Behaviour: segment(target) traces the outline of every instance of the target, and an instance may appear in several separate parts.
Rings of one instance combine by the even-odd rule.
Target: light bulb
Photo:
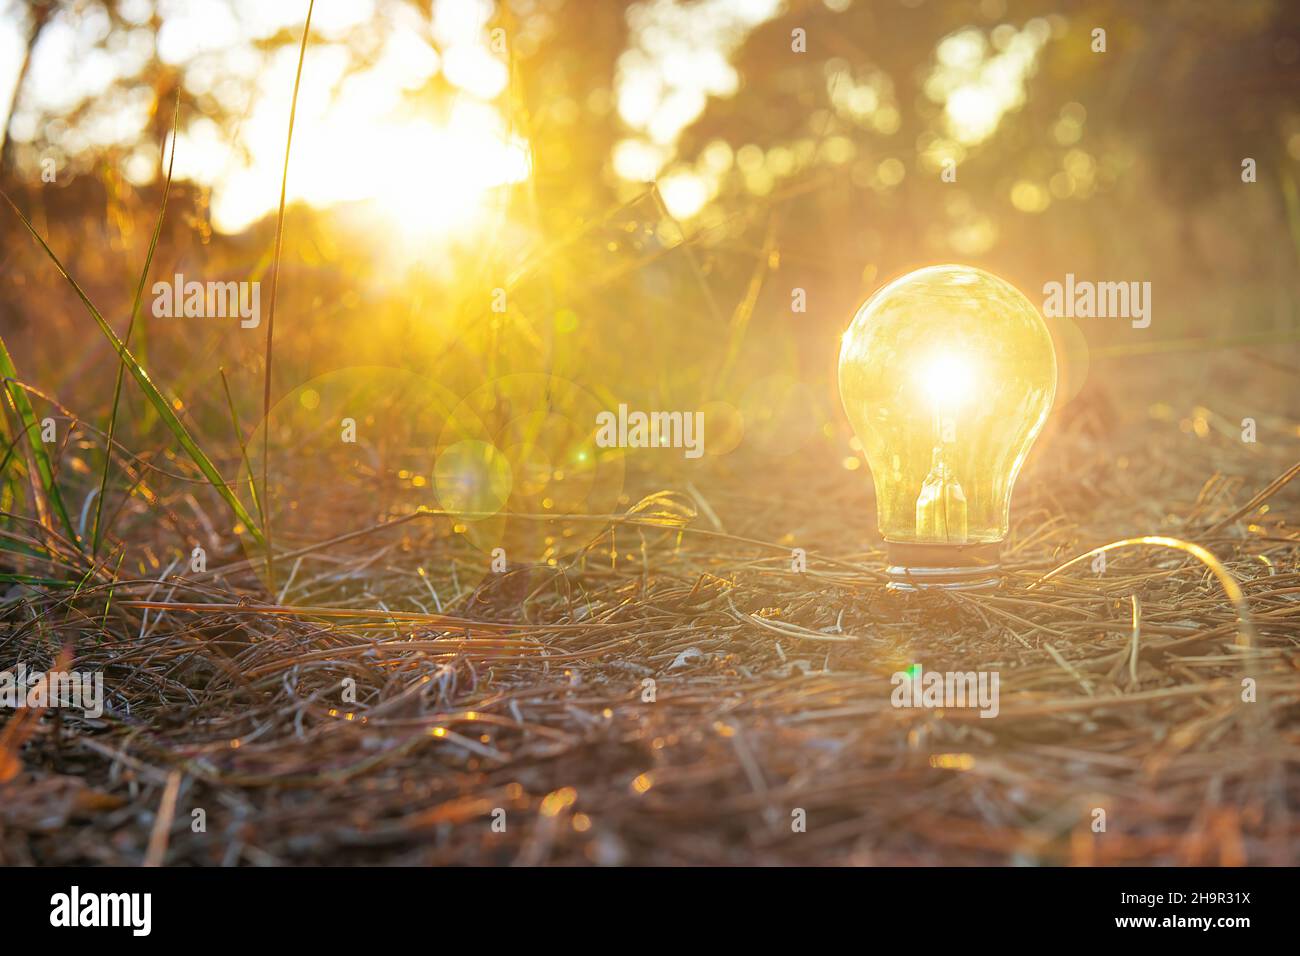
[[[843,336],[839,362],[839,387],[844,408],[862,446],[875,484],[879,529],[886,542],[891,588],[988,586],[997,582],[998,556],[1009,527],[1010,500],[1015,480],[1052,407],[1057,379],[1056,357],[1049,329],[1032,303],[1009,283],[983,270],[957,264],[918,269],[886,285],[861,307]]]

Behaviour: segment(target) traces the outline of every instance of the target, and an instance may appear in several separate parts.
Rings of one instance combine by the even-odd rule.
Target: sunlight
[[[488,204],[492,189],[527,179],[531,163],[528,145],[522,138],[511,135],[495,106],[465,96],[437,119],[408,110],[382,112],[375,107],[394,98],[401,85],[384,75],[349,78],[339,98],[323,103],[304,92],[300,100],[289,179],[289,197],[320,206],[346,202],[371,202],[407,235],[438,235],[467,226]],[[268,106],[264,115],[254,115],[247,125],[251,163],[216,176],[213,204],[213,224],[224,231],[237,231],[271,210],[283,158],[283,123],[275,121],[283,111]]]
[[[949,35],[937,45],[935,69],[925,82],[925,91],[932,100],[943,104],[948,133],[960,144],[971,145],[987,140],[997,129],[1004,115],[1020,108],[1024,104],[1026,79],[1034,72],[1040,51],[1050,37],[1051,31],[1045,19],[1030,20],[1020,31],[1005,23],[992,30],[992,43],[978,28],[970,27]]]
[[[304,132],[303,155],[314,153],[321,158],[291,169],[291,180],[298,175],[296,193],[302,198],[318,206],[347,202],[370,202],[408,238],[440,235],[468,227],[489,206],[490,192],[497,187],[525,180],[530,169],[527,145],[506,135],[496,110],[484,104],[462,100],[441,124],[422,117],[405,119],[347,118],[342,128],[360,129],[357,136],[337,137],[338,120],[326,120]],[[255,205],[262,197],[248,196]]]
[[[506,139],[497,127],[496,116],[490,111],[467,104],[453,112],[451,121],[440,127],[421,121],[391,129],[391,146],[403,155],[419,157],[419,175],[409,182],[398,176],[375,183],[375,200],[406,234],[437,234],[471,224],[490,204],[490,192],[497,187],[523,181],[530,173],[530,156],[526,145],[520,140]]]
[[[288,176],[287,200],[323,207],[346,203],[372,207],[404,240],[471,235],[492,205],[498,188],[525,181],[531,172],[531,149],[526,140],[512,132],[498,102],[509,79],[504,55],[491,49],[486,29],[491,3],[443,0],[435,5],[432,23],[422,27],[412,13],[385,37],[376,56],[361,69],[350,69],[347,47],[330,42],[309,48],[304,59]],[[275,210],[278,200],[298,50],[291,45],[277,51],[256,78],[257,95],[231,108],[247,111],[233,140],[210,123],[193,122],[180,134],[175,175],[210,185],[212,223],[220,232],[235,233]],[[222,53],[221,69],[244,73],[256,67]],[[140,162],[141,179],[153,176],[149,163]],[[434,81],[452,89],[431,96]],[[220,27],[195,14],[211,33]],[[329,20],[321,31],[331,33]]]
[[[670,212],[681,219],[696,215],[717,193],[722,174],[706,169],[694,169],[686,162],[673,163],[680,135],[704,113],[710,99],[732,97],[740,90],[740,75],[729,60],[754,29],[777,15],[783,7],[781,0],[704,0],[690,5],[646,0],[629,6],[630,44],[617,63],[616,103],[619,116],[633,135],[618,143],[613,159],[616,173],[633,191],[646,182],[659,179],[661,192]]]

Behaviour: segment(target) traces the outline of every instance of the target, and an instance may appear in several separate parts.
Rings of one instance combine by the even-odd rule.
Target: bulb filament
[[[932,466],[924,481],[916,503],[916,532],[919,540],[952,543],[966,543],[968,534],[967,504],[964,492],[944,457],[945,432],[951,430],[951,422],[945,423],[943,416],[937,413],[934,417],[935,443],[932,453]]]

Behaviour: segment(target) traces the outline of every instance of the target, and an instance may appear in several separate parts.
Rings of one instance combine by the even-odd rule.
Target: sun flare
[[[468,237],[487,227],[484,214],[498,203],[501,188],[527,180],[532,168],[531,145],[513,127],[504,96],[509,76],[506,53],[490,48],[483,20],[492,7],[439,3],[429,38],[414,29],[393,29],[374,57],[359,66],[341,43],[310,47],[303,61],[287,177],[287,200],[323,208],[340,204],[361,204],[371,208],[404,241]],[[256,95],[240,106],[247,111],[233,137],[227,136],[213,123],[202,118],[184,126],[177,145],[176,175],[210,186],[212,224],[221,232],[237,233],[275,209],[284,168],[285,144],[297,66],[296,50],[285,48],[256,77]],[[223,69],[241,69],[240,62],[223,61]],[[153,175],[148,163],[141,164],[142,179]]]

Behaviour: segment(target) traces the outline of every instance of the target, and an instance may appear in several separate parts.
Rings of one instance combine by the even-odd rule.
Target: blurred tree
[[[154,93],[148,113],[150,120],[139,132],[147,142],[160,143],[171,117],[170,106],[178,82],[176,71],[158,58],[157,36],[162,23],[156,8],[129,0],[31,0],[27,4],[15,3],[4,12],[13,22],[25,23],[23,51],[5,118],[3,146],[0,150],[0,176],[13,171],[16,143],[12,133],[15,120],[26,111],[35,134],[28,145],[33,156],[66,155],[65,147],[50,133],[49,121],[57,120],[58,130],[75,129],[122,107],[126,93],[150,88]],[[70,106],[49,107],[30,94],[28,81],[35,56],[55,24],[66,26],[72,36],[79,62],[96,53],[112,57],[115,64],[124,67],[116,71],[104,89],[84,95]],[[135,48],[148,50],[133,63],[124,54],[127,35],[149,39]]]
[[[714,268],[725,269],[729,258],[754,260],[777,206],[781,211],[777,263],[794,271],[769,306],[784,313],[790,285],[818,286],[815,312],[835,322],[881,280],[925,261],[964,260],[1007,272],[1027,286],[1065,268],[1131,267],[1171,280],[1162,287],[1194,299],[1201,277],[1213,277],[1235,253],[1216,213],[1217,232],[1197,226],[1199,213],[1240,181],[1244,156],[1258,160],[1261,186],[1253,194],[1229,193],[1256,227],[1252,245],[1270,277],[1300,253],[1300,209],[1295,185],[1300,149],[1300,5],[1279,0],[1131,4],[1105,0],[1063,3],[1038,0],[854,0],[850,2],[791,2],[774,18],[754,29],[732,59],[743,80],[735,96],[712,97],[701,116],[685,127],[660,178],[698,177],[715,197],[694,222],[719,237],[709,248]],[[1105,29],[1106,51],[1095,50],[1096,29]]]
[[[57,0],[32,0],[27,5],[26,29],[23,33],[22,51],[9,102],[3,114],[4,121],[0,128],[0,178],[10,166],[11,140],[9,134],[9,126],[30,68],[33,50],[45,26],[53,15]],[[3,9],[3,15],[19,23],[22,5],[18,0],[14,0]]]

